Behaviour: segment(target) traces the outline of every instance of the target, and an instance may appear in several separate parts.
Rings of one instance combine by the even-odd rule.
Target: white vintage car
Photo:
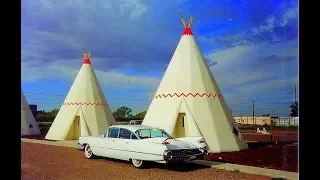
[[[149,161],[161,163],[180,162],[198,159],[203,159],[207,154],[207,147],[206,143],[202,137],[187,137],[174,139],[162,129],[154,128],[148,126],[138,125],[114,125],[110,127],[105,135],[80,137],[78,143],[78,149],[84,150],[86,158],[91,159],[96,156],[100,156],[123,160],[131,161],[135,168],[141,168]]]

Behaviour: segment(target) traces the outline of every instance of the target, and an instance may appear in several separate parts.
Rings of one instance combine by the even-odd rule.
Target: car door
[[[115,149],[114,142],[118,137],[120,129],[118,128],[109,128],[109,129],[103,141],[104,152],[103,153],[105,157],[116,158],[115,155]]]
[[[118,138],[114,140],[114,150],[115,148],[114,154],[115,152],[114,156],[118,159],[124,160],[128,160],[129,145],[131,133],[131,131],[124,128],[120,128],[120,130]]]
[[[130,140],[128,142],[127,147],[128,151],[127,155],[128,159],[142,159],[140,158],[141,156],[141,152],[142,152],[140,148],[141,148],[141,143],[138,142],[140,142],[136,135],[132,132],[131,132],[130,136]]]

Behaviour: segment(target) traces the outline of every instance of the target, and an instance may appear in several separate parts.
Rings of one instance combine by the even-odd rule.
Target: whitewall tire
[[[134,159],[131,160],[131,161],[134,167],[137,168],[143,168],[145,166],[146,162],[142,160]]]
[[[87,159],[93,159],[94,157],[94,155],[91,148],[89,144],[86,144],[84,149],[85,155]]]

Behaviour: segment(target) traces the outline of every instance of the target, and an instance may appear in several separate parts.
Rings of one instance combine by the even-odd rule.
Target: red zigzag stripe
[[[90,103],[84,102],[85,103],[79,102],[71,102],[67,103],[63,103],[63,105],[91,105],[104,106],[108,106],[108,104],[102,103],[92,103],[88,102]]]
[[[220,98],[218,99],[223,98],[223,95],[218,94],[214,93],[216,94],[213,94],[209,93],[211,94],[203,93],[202,95],[198,93],[195,94],[191,93],[186,94],[182,93],[178,95],[177,93],[172,94],[168,93],[167,95],[163,94],[156,95],[155,98],[161,98],[165,97],[163,98],[171,97],[171,98],[175,96],[179,97],[182,96],[186,97],[190,96],[190,95],[194,97],[198,96],[202,98],[203,97],[205,96],[210,97],[216,98],[216,97]]]
[[[21,108],[21,110],[29,110],[31,108]]]

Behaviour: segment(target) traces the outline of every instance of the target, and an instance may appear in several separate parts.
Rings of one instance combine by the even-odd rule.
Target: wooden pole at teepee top
[[[182,10],[180,10],[180,14],[181,20],[185,29],[186,27],[187,29],[186,24],[186,23],[184,19],[183,18],[182,14]]]

